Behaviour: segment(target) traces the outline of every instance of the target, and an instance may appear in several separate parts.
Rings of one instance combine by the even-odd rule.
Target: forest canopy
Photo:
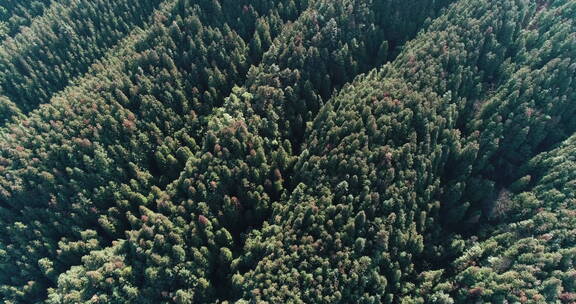
[[[5,303],[238,303],[576,303],[576,0],[143,0],[7,0],[0,4],[0,299]]]

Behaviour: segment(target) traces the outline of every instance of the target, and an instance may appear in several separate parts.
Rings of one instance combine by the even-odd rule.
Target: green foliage
[[[575,1],[565,0],[535,1],[516,0],[442,1],[392,0],[277,0],[7,1],[0,8],[0,297],[7,303],[559,303],[576,301],[574,194],[576,110],[573,79],[576,71]]]
[[[22,27],[29,26],[35,18],[42,15],[55,1],[49,0],[5,0],[0,6],[0,42],[8,37],[12,37],[20,31]]]
[[[11,28],[9,35],[14,35],[20,25],[31,25],[12,38],[4,41],[0,48],[0,92],[8,97],[24,112],[29,112],[41,104],[49,102],[52,95],[64,89],[74,78],[87,72],[91,64],[106,54],[109,49],[119,42],[135,28],[147,24],[149,17],[163,0],[139,1],[110,1],[106,0],[90,1],[53,1],[49,0],[31,1],[20,1],[8,0],[7,7],[13,7],[6,12]],[[32,18],[38,16],[32,24],[25,18]]]
[[[527,301],[537,303],[553,303],[560,299],[569,300],[574,286],[571,278],[574,274],[573,263],[576,252],[574,248],[575,244],[572,235],[576,224],[573,219],[574,209],[573,205],[576,175],[574,173],[576,150],[576,136],[571,136],[557,148],[549,152],[543,153],[532,159],[523,170],[531,173],[539,178],[528,191],[514,193],[511,198],[512,208],[501,224],[486,229],[487,238],[478,242],[454,262],[458,273],[449,280],[452,286],[466,286],[466,288],[452,291],[459,302],[465,302],[479,297],[486,301],[494,302],[505,301]],[[484,290],[481,294],[471,293],[470,290],[479,290]],[[533,283],[540,280],[540,284]]]

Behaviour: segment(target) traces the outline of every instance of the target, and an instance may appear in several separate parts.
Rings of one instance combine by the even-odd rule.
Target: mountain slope
[[[3,42],[0,48],[0,93],[7,97],[24,112],[29,112],[41,104],[49,102],[51,96],[66,87],[73,78],[82,75],[94,61],[98,59],[135,28],[147,24],[150,16],[164,0],[142,1],[109,1],[105,0],[93,1],[68,1],[56,2],[28,27],[23,29],[19,34]]]
[[[57,275],[80,261],[82,256],[123,236],[130,225],[126,217],[138,212],[140,205],[152,199],[151,186],[165,184],[177,175],[191,148],[195,150],[194,134],[202,131],[196,112],[205,114],[247,69],[248,44],[225,23],[212,19],[218,6],[208,2],[205,7],[187,6],[182,2],[156,23],[141,40],[134,43],[131,51],[123,56],[109,59],[99,72],[87,77],[76,88],[71,88],[47,105],[15,124],[10,124],[2,131],[2,175],[0,183],[4,256],[2,260],[2,291],[6,298],[20,301],[45,296],[46,287],[56,283]],[[273,7],[265,6],[244,12],[252,16],[254,31],[257,23],[281,22],[278,12]],[[181,37],[179,27],[189,26],[191,30]],[[49,267],[38,264],[43,257],[50,261]],[[241,14],[245,3],[234,2]],[[237,17],[221,14],[233,24]],[[252,39],[252,33],[245,31],[246,39]],[[235,23],[244,30],[247,24]],[[262,18],[257,9],[264,10]],[[201,19],[206,19],[206,27],[202,24]]]
[[[65,1],[27,15],[28,8],[40,5],[26,0],[0,14],[27,16],[20,28],[0,44],[0,137],[0,297],[8,303],[463,303],[475,302],[568,303],[574,300],[573,184],[571,174],[576,115],[574,76],[576,72],[576,0],[425,1],[413,0],[341,0],[241,1],[235,0]]]
[[[259,261],[254,268],[238,278],[246,299],[276,302],[369,302],[422,301],[417,278],[420,272],[454,254],[449,241],[445,244],[443,222],[466,227],[465,216],[468,205],[459,189],[468,183],[476,159],[481,160],[486,154],[480,148],[486,144],[479,140],[479,134],[490,134],[491,130],[478,130],[465,137],[458,121],[469,121],[475,114],[474,101],[489,98],[493,94],[488,88],[502,86],[502,91],[518,77],[505,66],[501,69],[493,69],[501,63],[488,61],[496,50],[503,54],[495,57],[520,71],[526,70],[516,57],[507,57],[524,37],[520,28],[514,30],[497,21],[505,18],[511,24],[528,25],[530,20],[538,20],[535,5],[520,1],[488,2],[458,2],[431,25],[428,30],[406,46],[401,54],[392,64],[358,79],[344,89],[320,111],[308,136],[307,143],[295,166],[294,183],[300,183],[288,199],[275,207],[270,225],[253,234],[245,250],[249,259]],[[564,94],[572,94],[570,87],[550,92],[547,108],[537,110],[552,114],[551,104],[563,109],[558,120],[572,120],[573,105],[568,102],[562,103]],[[559,3],[537,13],[562,17],[558,12],[570,12],[571,3]],[[573,73],[568,64],[559,69],[538,70],[543,80],[555,74]],[[555,131],[546,126],[546,121],[531,121],[540,130]],[[538,52],[541,45],[534,43],[527,52]],[[538,79],[528,79],[527,85],[538,85]],[[481,188],[467,193],[483,195]],[[558,60],[550,56],[550,65],[554,66]],[[509,115],[506,110],[501,110],[498,115]],[[504,153],[491,154],[504,159]],[[569,28],[569,23],[562,23],[563,29]]]

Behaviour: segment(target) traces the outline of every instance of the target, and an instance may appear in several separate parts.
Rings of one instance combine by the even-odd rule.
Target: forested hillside
[[[0,298],[6,303],[570,303],[576,302],[576,187],[576,101],[576,0],[289,0],[127,0],[67,1],[8,1],[0,6]]]
[[[49,0],[32,1],[26,0],[5,0],[0,7],[0,16],[2,21],[0,21],[0,40],[4,40],[6,38],[14,35],[19,31],[21,27],[29,26],[33,18],[42,15],[44,11],[48,8],[53,1]]]

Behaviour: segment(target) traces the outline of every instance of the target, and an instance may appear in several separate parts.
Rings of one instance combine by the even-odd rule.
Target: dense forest
[[[576,303],[576,0],[60,0],[5,0],[0,3],[0,303],[28,303],[366,303]]]

